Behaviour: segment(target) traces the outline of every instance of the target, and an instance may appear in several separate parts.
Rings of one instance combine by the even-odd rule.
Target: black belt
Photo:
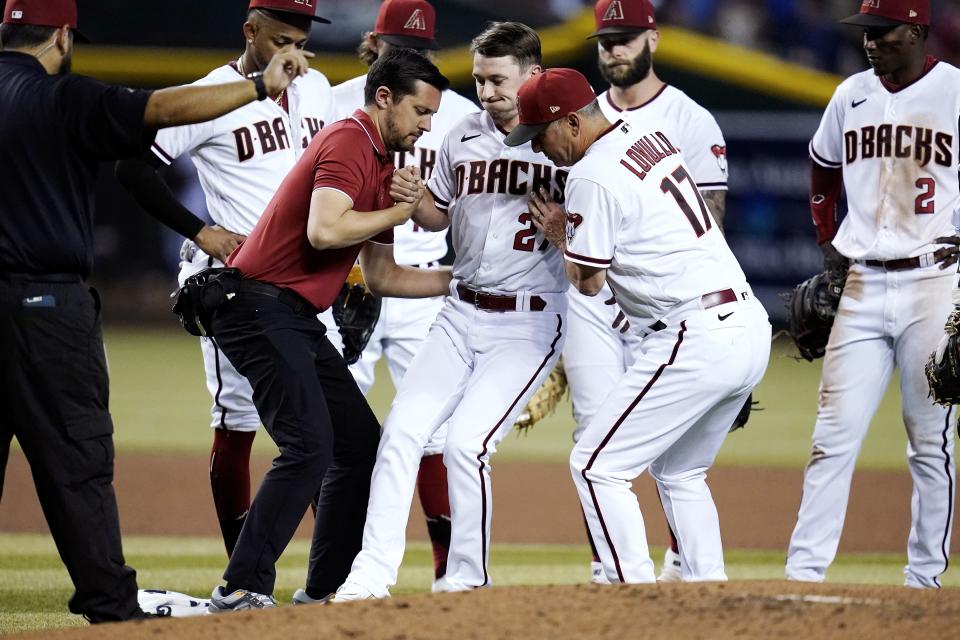
[[[724,304],[737,301],[738,297],[734,289],[729,289],[720,290],[703,295],[700,299],[704,310],[709,309]],[[667,328],[668,325],[661,320],[658,320],[647,328],[652,332],[657,332]]]
[[[281,287],[268,283],[245,278],[240,281],[239,291],[270,297],[291,308],[295,313],[306,316],[316,317],[320,312],[317,308],[299,294],[291,289]]]
[[[517,310],[517,295],[512,295],[487,293],[474,290],[459,282],[456,288],[460,300],[485,311],[506,312]],[[533,295],[529,299],[529,311],[543,311],[548,304],[541,296]]]
[[[78,284],[82,283],[84,279],[79,274],[67,273],[48,273],[40,274],[0,272],[0,280],[4,280],[12,282],[23,283],[37,282],[38,283],[67,283]]]
[[[949,248],[942,248],[930,253],[908,258],[885,260],[860,260],[854,262],[859,262],[867,266],[881,268],[890,271],[909,270],[939,264],[952,255],[952,250]]]

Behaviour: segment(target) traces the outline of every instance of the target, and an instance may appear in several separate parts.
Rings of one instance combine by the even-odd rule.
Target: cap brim
[[[71,28],[73,35],[74,41],[84,43],[91,43],[91,40],[84,34],[77,29]]]
[[[538,124],[521,124],[516,127],[506,136],[504,141],[507,146],[515,147],[527,143],[537,136],[541,132],[549,126],[550,122]]]
[[[295,11],[291,11],[280,8],[266,7],[259,7],[272,12],[282,13],[293,17],[310,18],[312,21],[325,24],[331,24],[330,20],[320,16],[314,15],[310,15],[306,13]]]
[[[840,23],[849,25],[865,27],[895,27],[901,24],[908,24],[903,22],[880,16],[868,14],[856,14],[844,19],[840,20]]]
[[[440,46],[434,39],[420,38],[411,36],[397,35],[390,35],[378,34],[379,38],[394,46],[416,49],[438,50]]]
[[[656,27],[647,28],[637,27],[605,27],[587,36],[587,39],[597,38],[602,36],[609,35],[638,34],[652,29]]]

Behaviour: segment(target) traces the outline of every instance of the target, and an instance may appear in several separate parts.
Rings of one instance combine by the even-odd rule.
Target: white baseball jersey
[[[535,228],[528,210],[527,197],[532,190],[542,187],[552,194],[554,200],[562,203],[568,171],[556,168],[542,153],[534,153],[530,143],[511,148],[504,143],[505,136],[485,111],[466,117],[448,133],[440,150],[435,170],[428,184],[438,208],[450,215],[453,246],[456,254],[453,270],[453,277],[473,288],[505,293],[525,292],[564,293],[568,287],[560,254]]]
[[[644,128],[643,120],[653,117],[666,122],[670,130],[664,130],[683,155],[684,160],[697,182],[697,186],[701,191],[726,190],[728,175],[725,140],[716,120],[709,112],[679,89],[665,84],[657,94],[644,104],[628,109],[621,109],[614,104],[608,90],[598,96],[598,102],[604,115],[612,122],[623,120]]]
[[[320,73],[311,69],[307,75],[296,79],[285,91],[289,112],[272,99],[254,102],[208,122],[162,129],[157,134],[152,150],[167,165],[183,153],[189,153],[197,169],[200,182],[205,194],[208,211],[215,222],[226,229],[246,235],[251,232],[279,185],[312,139],[332,118],[332,93],[328,80]],[[193,84],[206,85],[236,81],[242,77],[231,63],[218,68]]]
[[[810,145],[811,158],[825,167],[842,169],[848,209],[833,243],[840,253],[851,259],[895,259],[915,256],[934,251],[938,246],[930,243],[937,236],[952,235],[951,215],[960,203],[958,176],[960,134],[957,117],[960,112],[960,70],[941,60],[916,81],[898,90],[889,91],[871,69],[849,77],[836,89]]]
[[[440,107],[437,113],[433,116],[431,130],[422,135],[413,153],[394,153],[394,164],[398,169],[410,164],[418,165],[424,181],[429,179],[435,167],[437,155],[446,133],[464,117],[478,111],[478,107],[468,99],[451,90],[445,90],[442,95]],[[396,263],[406,265],[426,264],[444,257],[447,253],[446,232],[429,232],[422,229],[412,220],[408,220],[405,224],[394,229],[394,254]],[[345,82],[333,88],[334,120],[347,118],[358,108],[363,107],[366,74]]]
[[[574,166],[567,181],[568,240],[566,259],[581,264],[609,269],[607,278],[622,310],[642,327],[663,317],[672,308],[711,292],[746,285],[745,276],[716,225],[695,184],[677,146],[664,131],[669,123],[650,117],[633,124],[620,121],[590,147],[583,159]]]

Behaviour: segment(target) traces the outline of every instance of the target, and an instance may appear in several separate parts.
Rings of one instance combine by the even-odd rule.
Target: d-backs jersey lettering
[[[183,153],[189,153],[195,165],[205,194],[208,211],[216,223],[232,231],[246,235],[251,232],[280,184],[316,134],[332,120],[333,105],[331,88],[326,78],[319,72],[310,69],[307,75],[296,79],[286,90],[287,109],[271,99],[254,102],[209,122],[163,129],[158,133],[152,151],[167,165]],[[237,81],[241,76],[231,64],[216,69],[193,84],[203,85]]]
[[[917,81],[896,90],[889,90],[871,69],[852,76],[837,87],[810,145],[811,158],[823,167],[842,168],[848,211],[832,243],[840,253],[851,259],[894,259],[922,255],[939,247],[931,243],[937,236],[953,235],[952,214],[960,205],[958,178],[960,134],[957,123],[960,112],[960,69],[939,60]]]
[[[621,308],[642,327],[662,318],[673,306],[697,299],[704,294],[732,287],[745,287],[746,278],[716,225],[693,180],[690,171],[673,140],[664,132],[670,129],[668,122],[645,116],[642,127],[619,121],[590,147],[583,159],[572,168],[567,183],[567,259],[584,265],[608,268],[607,278]]]
[[[727,189],[727,165],[726,144],[721,131],[713,116],[704,108],[680,90],[670,85],[664,85],[654,97],[642,105],[629,109],[621,109],[613,103],[608,90],[598,96],[598,102],[604,115],[612,122],[622,120],[644,126],[640,119],[655,117],[667,123],[667,134],[680,151],[699,189],[703,191]]]
[[[449,90],[442,92],[440,107],[432,119],[431,129],[420,137],[413,152],[392,154],[397,169],[412,164],[419,166],[421,175],[425,181],[429,179],[436,165],[437,154],[448,131],[467,115],[478,112],[478,108],[474,103],[453,91]],[[395,228],[394,258],[398,264],[413,265],[429,263],[440,259],[447,254],[446,232],[428,232],[419,227],[412,219]],[[364,105],[364,90],[366,79],[366,74],[333,87],[334,118],[338,120],[349,116]]]
[[[436,167],[428,185],[437,206],[450,216],[452,240],[456,255],[452,276],[473,288],[505,293],[527,292],[544,293],[562,293],[568,289],[560,253],[534,228],[526,199],[533,190],[541,187],[549,191],[555,201],[562,203],[568,171],[556,168],[542,153],[534,153],[529,143],[511,148],[504,144],[504,135],[485,111],[466,117],[449,132],[440,150]]]

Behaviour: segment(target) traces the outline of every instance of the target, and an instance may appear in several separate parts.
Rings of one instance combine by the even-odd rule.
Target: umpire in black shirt
[[[0,492],[12,437],[16,436],[31,467],[38,496],[54,540],[75,587],[68,608],[96,623],[143,617],[138,605],[135,572],[123,561],[117,508],[113,487],[113,427],[108,408],[108,379],[100,323],[100,299],[84,282],[92,269],[94,188],[99,162],[137,156],[149,147],[158,128],[211,120],[257,99],[277,94],[308,67],[302,51],[276,55],[262,76],[215,86],[174,87],[153,92],[117,87],[69,74],[74,38],[78,39],[76,0],[7,0],[0,32],[0,354],[0,385],[6,399],[0,419]]]

